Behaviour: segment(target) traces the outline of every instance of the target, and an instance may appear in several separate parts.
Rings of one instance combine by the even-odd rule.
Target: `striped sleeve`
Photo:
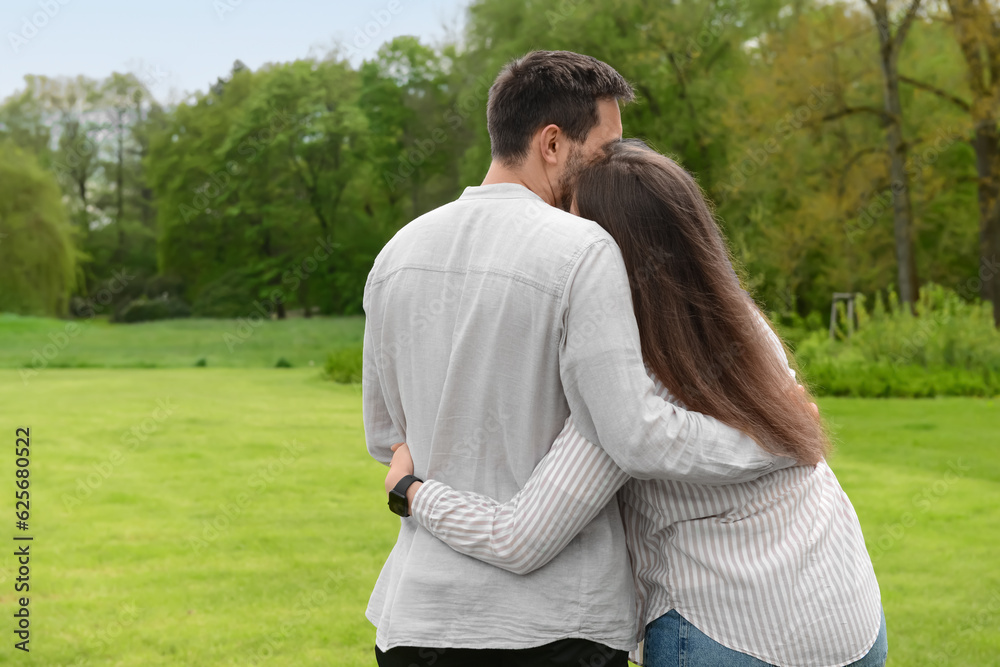
[[[522,489],[505,504],[472,492],[456,490],[442,483],[430,480],[418,488],[410,512],[419,524],[456,551],[516,574],[527,574],[549,563],[612,499],[629,478],[602,449],[582,436],[576,429],[570,418],[547,455],[541,460]]]

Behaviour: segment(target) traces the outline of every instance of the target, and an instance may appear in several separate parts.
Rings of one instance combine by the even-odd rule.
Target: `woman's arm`
[[[629,478],[604,450],[584,437],[569,418],[547,454],[539,463],[523,488],[506,503],[469,491],[459,491],[441,482],[432,480],[410,486],[410,512],[417,522],[456,551],[517,574],[527,574],[549,562],[602,510]],[[401,476],[414,472],[407,449],[403,448],[394,454],[386,484],[388,491]],[[760,316],[761,334],[769,337],[776,352],[788,364],[782,344]],[[660,398],[670,400],[669,391],[654,378],[655,391]]]
[[[456,490],[443,483],[431,480],[424,483],[417,489],[410,507],[411,514],[419,524],[456,551],[516,574],[527,574],[549,563],[611,500],[629,478],[601,448],[585,439],[568,418],[564,428],[521,490],[505,504],[472,492]],[[394,456],[393,466],[401,465]]]

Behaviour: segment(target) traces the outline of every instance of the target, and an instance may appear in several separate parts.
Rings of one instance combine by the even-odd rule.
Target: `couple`
[[[487,114],[493,161],[482,185],[403,227],[380,253],[366,283],[363,394],[364,431],[371,456],[391,466],[386,482],[390,508],[402,517],[399,536],[373,590],[366,616],[377,628],[375,650],[379,666],[626,665],[629,650],[641,665],[883,666],[888,648],[879,590],[855,512],[824,459],[829,444],[811,403],[789,367],[784,347],[739,284],[719,229],[697,184],[679,165],[635,140],[623,140],[619,103],[633,99],[632,87],[610,65],[576,53],[535,51],[505,66],[490,89]]]

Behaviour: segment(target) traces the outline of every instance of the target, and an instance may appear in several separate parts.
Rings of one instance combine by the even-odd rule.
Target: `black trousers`
[[[628,667],[627,653],[588,640],[578,639],[566,639],[534,648],[517,650],[398,647],[383,652],[376,647],[375,651],[379,667]]]

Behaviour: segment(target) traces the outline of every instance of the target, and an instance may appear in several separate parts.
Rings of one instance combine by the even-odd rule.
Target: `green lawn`
[[[373,631],[362,615],[370,591],[399,524],[384,505],[383,467],[366,456],[357,388],[321,381],[315,369],[58,370],[43,372],[25,388],[14,370],[0,371],[0,430],[12,451],[16,426],[30,426],[32,438],[31,652],[23,662],[36,665],[211,665],[252,664],[255,656],[272,665],[371,665]],[[0,603],[4,641],[0,664],[12,657],[13,559],[6,548],[0,560]],[[0,459],[0,481],[13,491],[13,454]],[[14,532],[13,499],[9,500],[7,536]]]
[[[139,368],[191,367],[203,358],[208,367],[273,367],[281,357],[295,366],[322,366],[327,354],[335,348],[362,345],[364,317],[331,317],[296,318],[279,321],[241,318],[237,320],[181,319],[132,324],[110,324],[104,319],[67,321],[0,314],[0,368],[20,368],[37,369],[94,367]]]
[[[8,490],[8,536],[13,535],[14,428],[32,428],[31,654],[13,651],[14,556],[0,556],[0,630],[9,643],[0,649],[0,664],[16,659],[32,665],[372,665],[373,629],[363,616],[368,595],[399,526],[384,504],[383,469],[365,453],[358,388],[322,381],[317,368],[220,368],[224,354],[207,368],[46,369],[25,383],[18,368],[0,370],[0,432],[9,442],[0,461],[0,481]],[[1000,665],[1000,450],[1000,402],[980,399],[898,400],[823,399],[820,406],[832,422],[839,444],[831,463],[859,513],[883,592],[893,665]],[[204,352],[219,334],[220,324],[194,320],[182,323],[112,327],[81,336],[64,353],[106,361],[125,357],[166,365]],[[267,339],[301,362],[288,333],[307,336],[316,356],[361,331],[358,319],[271,322],[258,332],[260,346],[229,357],[233,364],[272,366]],[[0,365],[17,366],[10,342],[21,335],[20,351],[37,344],[28,334],[11,334],[9,321],[0,322]],[[148,334],[158,348],[148,351],[129,337]]]
[[[819,405],[834,424],[840,443],[830,463],[858,512],[881,588],[890,644],[890,664],[901,667],[924,665],[1000,665],[1000,431],[1000,400],[950,398],[917,400],[895,399],[823,399]]]

